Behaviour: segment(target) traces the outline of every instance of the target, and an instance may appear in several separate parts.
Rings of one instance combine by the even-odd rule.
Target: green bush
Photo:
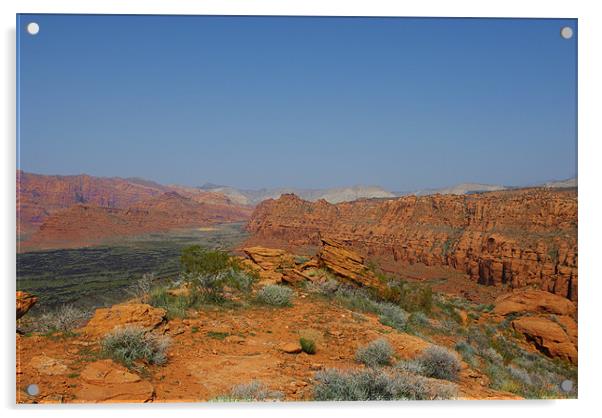
[[[183,249],[180,259],[181,264],[185,273],[191,273],[205,275],[214,275],[228,270],[236,265],[227,252],[220,250],[215,250],[204,248],[198,245],[193,245]]]
[[[303,352],[307,353],[308,354],[315,354],[316,352],[316,345],[314,340],[302,337],[300,339],[300,344]]]
[[[373,368],[387,365],[391,363],[391,358],[393,354],[393,350],[389,342],[385,339],[379,339],[371,342],[365,346],[361,347],[356,351],[355,356],[356,361],[364,364],[369,367]]]
[[[217,397],[212,401],[223,402],[247,402],[258,401],[281,400],[284,396],[283,392],[269,390],[261,381],[253,380],[252,382],[245,384],[240,384],[233,387],[228,395]]]
[[[291,301],[293,296],[293,292],[290,288],[280,285],[266,285],[261,289],[257,292],[256,299],[259,303],[272,306],[281,307],[291,306]]]
[[[168,288],[163,287],[153,288],[148,295],[148,304],[154,307],[165,309],[168,319],[179,318],[185,318],[187,315],[187,310],[197,305],[193,295],[171,295]]]
[[[199,297],[204,300],[215,303],[220,303],[225,300],[224,293],[226,285],[237,289],[249,292],[255,278],[252,274],[245,271],[242,271],[237,261],[226,252],[221,250],[213,250],[194,245],[183,249],[180,259],[183,271],[182,276],[182,280],[188,284],[194,295]]]
[[[448,380],[456,380],[461,366],[460,362],[456,354],[444,347],[433,345],[431,345],[423,351],[417,359],[421,366],[422,372],[425,376],[430,377]]]
[[[451,399],[457,396],[457,389],[455,385],[447,383],[432,383],[420,376],[403,373],[388,373],[383,369],[377,370],[373,369],[360,371],[344,372],[334,369],[318,372],[315,377],[317,384],[314,388],[314,399],[320,401],[357,401],[380,400],[420,400]]]
[[[431,287],[428,285],[417,283],[412,283],[401,280],[389,281],[384,289],[380,291],[379,296],[385,301],[398,305],[405,310],[410,312],[421,311],[427,313],[431,313],[433,302],[433,293]]]
[[[103,355],[123,364],[127,367],[132,368],[137,360],[142,360],[149,364],[164,365],[167,361],[167,349],[169,345],[169,339],[166,337],[158,337],[147,334],[143,328],[137,327],[123,327],[115,330],[105,336],[101,342],[101,351]]]

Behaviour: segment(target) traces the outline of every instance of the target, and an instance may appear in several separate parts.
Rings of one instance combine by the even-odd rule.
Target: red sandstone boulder
[[[518,332],[524,335],[527,340],[538,350],[548,356],[554,358],[560,358],[569,361],[576,365],[578,358],[577,353],[577,349],[567,334],[558,323],[542,317],[523,317],[513,321],[512,326]]]
[[[332,272],[344,281],[348,282],[356,286],[365,286],[377,288],[380,287],[380,283],[373,273],[368,270],[366,266],[364,257],[349,249],[344,248],[342,244],[334,239],[322,238],[322,246],[318,255],[318,258],[321,265]]]
[[[25,315],[38,300],[37,296],[21,291],[16,291],[16,318],[19,319]]]
[[[127,303],[125,304],[115,305],[109,308],[105,308],[97,309],[93,317],[83,329],[84,333],[93,337],[102,337],[108,333],[119,327],[132,326],[141,327],[149,331],[154,329],[167,321],[166,316],[166,311],[161,308],[155,308],[147,304],[133,303]]]
[[[568,316],[575,316],[576,312],[576,307],[574,303],[563,297],[541,290],[526,289],[517,291],[500,296],[495,303],[494,313],[505,316],[514,313],[523,314],[527,313],[544,314],[552,314]]]

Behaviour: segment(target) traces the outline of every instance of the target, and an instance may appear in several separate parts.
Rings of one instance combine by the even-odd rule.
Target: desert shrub
[[[307,353],[308,354],[315,354],[316,352],[316,344],[314,340],[307,338],[301,337],[300,340],[300,344],[303,352]]]
[[[180,259],[183,271],[182,276],[182,280],[188,285],[195,297],[199,297],[203,300],[215,303],[220,303],[225,300],[224,293],[226,286],[237,288],[248,291],[250,290],[254,278],[252,274],[246,271],[242,271],[237,261],[229,255],[226,251],[218,250],[213,250],[201,247],[197,245],[194,245],[183,249]]]
[[[378,306],[378,302],[372,299],[368,293],[360,289],[356,289],[340,285],[334,294],[334,299],[349,309],[364,312],[378,313],[379,309]]]
[[[448,380],[456,380],[461,366],[460,362],[456,354],[450,350],[444,347],[433,345],[431,345],[422,352],[418,359],[422,369],[422,373],[426,376],[431,377]]]
[[[91,313],[77,308],[71,305],[63,305],[53,311],[47,312],[41,315],[37,320],[36,327],[38,331],[51,333],[54,332],[68,333],[79,327],[83,326],[90,317]]]
[[[256,299],[258,302],[267,305],[279,307],[283,307],[290,306],[293,295],[293,291],[289,288],[281,285],[266,285],[261,289],[257,292]]]
[[[519,347],[513,342],[508,339],[502,335],[499,335],[491,339],[490,343],[491,347],[497,351],[502,357],[505,362],[509,362],[519,355],[520,351]]]
[[[232,288],[240,291],[244,293],[249,293],[252,289],[253,285],[259,280],[259,275],[257,272],[240,269],[231,268],[227,283],[227,285]]]
[[[479,352],[481,356],[490,362],[495,364],[499,364],[503,363],[504,359],[503,358],[494,348],[490,347]]]
[[[389,281],[385,287],[379,293],[380,298],[388,302],[398,305],[405,310],[410,312],[421,311],[427,313],[431,313],[433,302],[433,295],[431,287],[425,284],[411,283],[401,280]]]
[[[395,366],[395,370],[399,372],[405,373],[416,374],[423,374],[422,364],[418,361],[414,360],[400,360]]]
[[[420,311],[416,311],[411,313],[408,319],[408,323],[413,327],[419,327],[417,328],[428,326],[430,323],[429,318],[424,313]]]
[[[101,351],[103,355],[121,363],[127,367],[133,367],[136,361],[141,360],[149,364],[164,365],[167,361],[167,349],[169,345],[169,339],[166,337],[157,337],[146,333],[144,329],[140,327],[125,327],[116,329],[105,336],[101,342]]]
[[[388,373],[382,369],[378,370],[373,369],[360,371],[344,372],[334,369],[318,372],[315,377],[317,383],[314,389],[314,399],[320,401],[356,401],[379,400],[398,400],[449,399],[455,397],[458,392],[454,384],[433,384],[420,376],[401,373]]]
[[[168,319],[179,318],[186,318],[188,309],[195,306],[196,302],[193,296],[184,294],[180,295],[173,295],[169,293],[169,289],[162,287],[156,287],[148,295],[148,304],[154,307],[165,309]]]
[[[372,368],[390,364],[393,353],[393,350],[390,344],[387,340],[381,338],[371,342],[365,346],[361,347],[356,351],[355,356],[356,361]]]
[[[258,380],[254,380],[249,383],[237,385],[233,387],[228,395],[217,397],[212,401],[223,402],[247,402],[258,401],[281,400],[284,396],[282,392],[278,391],[272,391],[267,388],[265,384]]]
[[[456,351],[461,355],[462,359],[472,367],[474,368],[478,367],[479,363],[475,355],[476,353],[474,348],[469,344],[465,341],[459,341],[455,346]]]
[[[468,328],[466,336],[468,344],[469,344],[475,348],[479,351],[488,348],[490,345],[490,341],[488,337],[484,334],[480,327],[476,326],[472,326]]]
[[[532,385],[532,381],[531,377],[527,371],[519,367],[514,366],[510,364],[507,368],[507,369],[510,375],[516,380],[517,380],[521,382],[525,385]]]
[[[145,300],[152,290],[154,286],[156,279],[155,273],[149,272],[151,273],[144,273],[141,278],[135,281],[130,287],[128,291],[131,295],[135,297],[140,299]]]
[[[181,254],[180,261],[181,264],[185,273],[192,273],[204,275],[217,275],[217,274],[228,270],[236,265],[235,261],[232,259],[226,251],[218,250],[213,250],[202,247],[198,245],[193,245],[183,249]]]
[[[384,325],[386,325],[401,331],[405,331],[406,327],[408,315],[403,309],[396,305],[389,303],[381,302],[376,305],[377,312],[379,316],[379,321]]]

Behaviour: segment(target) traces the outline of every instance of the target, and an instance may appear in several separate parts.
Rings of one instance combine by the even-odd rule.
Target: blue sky
[[[577,20],[257,17],[172,16],[19,15],[18,22],[19,167],[27,171],[48,174],[88,174],[102,176],[141,177],[164,183],[199,185],[206,181],[246,188],[289,186],[319,188],[360,184],[379,185],[391,190],[409,190],[470,182],[518,185],[576,176],[576,86]],[[40,32],[34,37],[24,30],[30,21],[39,22]],[[568,41],[560,36],[562,26],[571,26],[576,35]]]

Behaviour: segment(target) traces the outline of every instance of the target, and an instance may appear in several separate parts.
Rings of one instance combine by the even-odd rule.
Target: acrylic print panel
[[[203,16],[18,15],[17,328],[17,403],[391,400],[577,398],[577,268],[576,89],[577,20],[573,19],[473,19]]]

